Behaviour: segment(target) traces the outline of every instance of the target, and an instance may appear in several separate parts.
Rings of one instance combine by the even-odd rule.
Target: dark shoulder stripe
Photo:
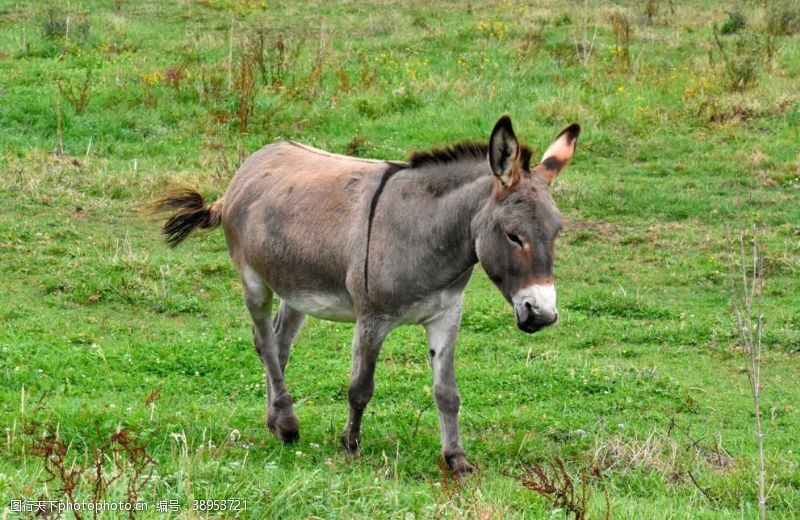
[[[407,166],[401,163],[393,163],[388,163],[388,167],[382,176],[379,184],[371,200],[368,218],[366,244],[366,250],[364,268],[364,277],[365,293],[368,294],[368,283],[369,261],[370,246],[373,223],[375,213],[378,202],[381,195],[389,178],[397,172],[406,168]]]

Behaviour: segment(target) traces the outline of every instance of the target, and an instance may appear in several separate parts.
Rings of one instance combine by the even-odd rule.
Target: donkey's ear
[[[508,188],[514,184],[519,180],[520,172],[519,163],[520,147],[513,130],[510,116],[504,115],[498,121],[494,127],[491,135],[489,147],[489,162],[492,171],[503,187]]]
[[[549,185],[562,169],[569,163],[573,156],[575,150],[578,137],[581,131],[581,127],[577,124],[573,123],[562,131],[548,148],[543,155],[541,161],[537,166],[533,168],[532,172],[541,175]]]

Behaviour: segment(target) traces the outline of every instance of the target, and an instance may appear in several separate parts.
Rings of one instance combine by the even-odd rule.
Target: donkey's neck
[[[473,221],[485,205],[492,192],[493,178],[491,174],[485,166],[485,162],[481,161],[474,166],[475,171],[470,171],[469,175],[476,175],[473,180],[462,185],[443,195],[439,201],[438,211],[440,218],[439,222],[431,228],[435,235],[432,239],[439,243],[448,246],[440,249],[443,256],[440,266],[443,271],[452,280],[456,280],[461,275],[474,266],[478,261],[473,233]],[[481,176],[480,172],[486,173]]]

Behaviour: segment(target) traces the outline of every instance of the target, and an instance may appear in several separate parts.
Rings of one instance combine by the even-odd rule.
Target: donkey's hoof
[[[298,442],[300,437],[299,432],[299,421],[297,417],[293,415],[279,417],[278,418],[270,417],[267,422],[269,430],[281,441],[288,444]]]
[[[361,453],[360,448],[360,439],[356,437],[351,437],[347,432],[343,433],[341,438],[342,446],[342,450],[343,454],[349,457],[359,457]]]
[[[342,455],[349,459],[356,459],[361,457],[361,452],[360,448],[349,448],[343,444],[341,451]]]
[[[477,468],[468,462],[464,454],[458,453],[460,454],[449,455],[445,455],[445,460],[448,468],[454,475],[465,475],[473,473]]]

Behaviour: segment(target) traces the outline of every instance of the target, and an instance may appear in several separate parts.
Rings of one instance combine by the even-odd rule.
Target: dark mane
[[[444,164],[458,161],[464,159],[486,159],[488,154],[488,143],[473,141],[465,141],[456,144],[441,148],[435,148],[429,151],[416,151],[411,153],[409,159],[410,168],[415,168],[427,165]],[[526,145],[521,145],[521,162],[524,170],[529,170],[532,154],[532,150]]]

